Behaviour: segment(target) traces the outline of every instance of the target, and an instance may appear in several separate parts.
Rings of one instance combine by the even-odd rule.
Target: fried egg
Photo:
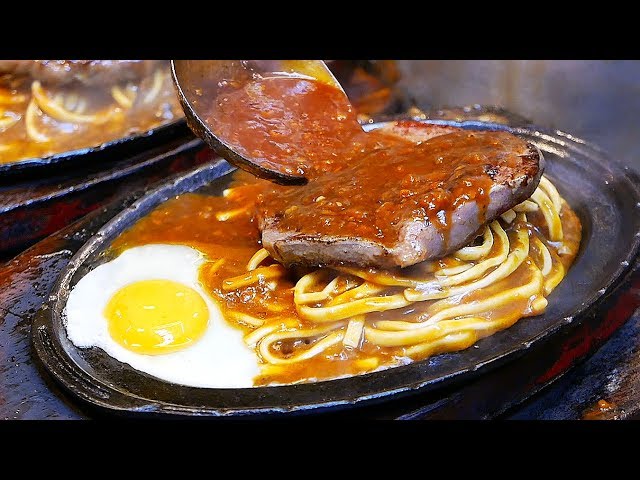
[[[70,292],[65,310],[65,325],[68,337],[74,345],[81,348],[98,347],[114,358],[140,371],[169,382],[202,388],[236,388],[253,386],[253,377],[259,374],[259,361],[256,353],[244,343],[242,332],[226,323],[215,300],[204,291],[198,279],[198,271],[205,259],[202,253],[188,246],[161,244],[149,244],[128,249],[112,260],[97,267],[82,278]]]

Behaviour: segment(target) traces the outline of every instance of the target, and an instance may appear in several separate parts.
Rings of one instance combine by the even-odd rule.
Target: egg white
[[[119,361],[128,364],[135,369],[172,383],[205,388],[241,388],[253,386],[253,378],[259,374],[259,361],[256,353],[245,344],[242,332],[226,323],[217,304],[203,289],[198,280],[198,269],[205,259],[202,253],[190,247],[178,245],[150,244],[129,249],[110,262],[100,265],[82,278],[70,292],[64,312],[64,321],[68,337],[73,344],[81,348],[98,347]],[[160,355],[146,355],[133,352],[116,343],[109,334],[107,320],[103,312],[111,297],[126,285],[140,280],[165,279],[179,282],[197,291],[207,304],[210,316],[207,330],[198,341],[182,350]]]

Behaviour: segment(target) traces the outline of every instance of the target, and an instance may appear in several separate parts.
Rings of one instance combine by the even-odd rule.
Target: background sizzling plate
[[[9,180],[13,182],[17,179],[42,179],[49,175],[68,171],[72,168],[81,170],[88,166],[94,168],[98,166],[108,169],[109,163],[123,158],[142,153],[190,133],[184,118],[180,118],[146,131],[111,140],[96,146],[67,151],[41,158],[30,158],[14,162],[0,163],[0,176],[3,183]]]

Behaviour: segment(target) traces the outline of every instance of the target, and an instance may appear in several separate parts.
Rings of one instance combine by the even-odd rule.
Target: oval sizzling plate
[[[185,118],[179,118],[170,122],[145,131],[108,141],[96,146],[67,151],[41,158],[30,158],[8,163],[0,163],[0,175],[3,180],[8,179],[13,180],[16,176],[23,177],[40,177],[54,170],[61,170],[71,167],[94,166],[98,163],[113,160],[120,160],[148,150],[174,139],[187,135],[193,135],[187,126]]]
[[[98,265],[109,260],[105,253],[113,240],[124,230],[166,200],[182,193],[220,194],[227,184],[233,168],[222,160],[203,166],[163,184],[113,218],[77,252],[59,278],[48,301],[36,318],[32,332],[35,349],[47,369],[67,389],[81,399],[94,405],[114,412],[200,416],[234,416],[308,413],[355,407],[436,389],[473,378],[508,361],[521,361],[531,345],[540,343],[551,335],[579,325],[584,317],[592,311],[604,294],[616,287],[638,254],[640,243],[640,186],[633,180],[628,168],[615,163],[596,147],[565,133],[528,126],[508,126],[496,123],[440,120],[432,122],[477,129],[498,129],[510,131],[534,143],[541,149],[547,161],[546,173],[580,217],[583,225],[583,237],[580,251],[567,276],[548,298],[549,304],[544,315],[522,319],[511,327],[479,341],[475,346],[459,352],[437,355],[422,361],[369,374],[314,383],[241,389],[206,389],[176,385],[156,379],[115,360],[97,348],[79,349],[68,340],[61,316],[70,291],[80,278]]]

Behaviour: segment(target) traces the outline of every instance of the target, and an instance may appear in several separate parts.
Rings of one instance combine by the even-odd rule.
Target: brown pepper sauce
[[[305,270],[290,270],[285,278],[279,280],[276,289],[272,290],[265,281],[232,291],[223,290],[223,282],[229,278],[246,273],[247,262],[261,246],[260,235],[253,212],[257,195],[269,182],[257,179],[242,171],[234,172],[233,194],[227,197],[195,194],[183,194],[162,204],[123,233],[111,246],[116,253],[135,246],[153,243],[183,244],[194,247],[207,255],[209,261],[200,269],[200,279],[206,291],[210,292],[217,301],[226,320],[233,326],[248,335],[254,328],[232,319],[232,312],[244,313],[271,322],[292,319],[302,328],[314,325],[297,315],[292,288]],[[404,348],[382,348],[365,342],[360,349],[345,349],[341,343],[308,360],[290,365],[254,380],[256,386],[272,383],[293,383],[303,380],[332,378],[371,371],[371,361],[383,366],[404,355]],[[546,229],[542,215],[528,214],[528,227],[531,236],[536,236],[546,243],[554,259],[554,268],[569,267],[579,247],[581,226],[578,217],[566,204],[561,212],[565,243],[573,253],[569,255],[558,256],[555,247],[544,240]],[[525,282],[530,275],[525,267],[521,266],[507,278],[495,284],[469,294],[465,301],[478,300]],[[514,301],[486,313],[487,318],[508,318],[512,324],[521,317],[530,315],[528,307],[532,299]],[[433,302],[420,302],[401,309],[370,314],[369,318],[377,320],[390,319],[413,321]],[[238,210],[242,212],[224,221],[217,219],[216,213]],[[516,222],[504,228],[512,242],[516,240],[513,232]],[[386,295],[402,291],[396,287],[389,287],[379,294]],[[221,257],[225,262],[214,272],[211,266]],[[294,345],[281,345],[282,353],[286,353]],[[269,265],[269,259],[262,264]]]
[[[247,262],[261,246],[251,203],[255,201],[256,193],[268,182],[256,179],[240,170],[233,175],[239,180],[231,186],[245,185],[235,191],[232,198],[209,196],[194,194],[185,194],[165,202],[118,237],[111,247],[115,254],[135,246],[156,243],[182,244],[192,246],[207,255],[208,262],[200,269],[200,279],[206,291],[211,293],[217,301],[226,320],[234,327],[242,329],[246,335],[254,329],[229,317],[231,312],[243,313],[262,319],[295,319],[300,327],[313,325],[298,316],[293,297],[293,287],[302,272],[291,271],[287,277],[279,280],[277,288],[272,291],[264,281],[236,290],[228,291],[223,290],[223,282],[229,278],[246,273]],[[402,354],[396,349],[382,349],[373,345],[365,344],[362,350],[343,351],[341,344],[308,361],[289,365],[276,375],[254,378],[255,385],[265,385],[275,381],[282,383],[291,383],[310,378],[330,378],[361,373],[370,369],[367,364],[359,364],[359,360],[374,359],[378,363],[390,362],[394,354]],[[247,206],[244,212],[225,221],[217,220],[215,213],[235,210]],[[224,264],[213,273],[211,267],[219,258],[224,258]],[[295,346],[291,345],[281,345],[282,354]]]
[[[479,208],[479,224],[484,223],[492,181],[490,173],[498,167],[517,168],[521,158],[515,152],[526,153],[526,142],[506,132],[476,131],[461,130],[418,143],[376,131],[364,132],[346,96],[335,87],[309,79],[275,76],[256,79],[243,86],[226,88],[216,98],[207,121],[218,135],[246,156],[271,169],[286,173],[307,176],[309,183],[302,187],[271,186],[265,190],[258,203],[261,216],[278,218],[278,228],[311,236],[328,235],[343,237],[357,237],[391,246],[398,241],[404,220],[426,219],[439,229],[446,242],[453,212],[466,202],[476,202]]]
[[[278,78],[259,80],[220,97],[210,118],[225,126],[224,137],[274,168],[305,175],[311,180],[305,187],[281,187],[239,171],[235,173],[232,194],[218,197],[187,193],[164,203],[121,235],[112,246],[116,251],[150,243],[172,243],[189,245],[205,253],[209,261],[200,270],[200,281],[219,303],[224,316],[231,325],[249,334],[255,328],[234,319],[234,313],[247,314],[270,323],[292,321],[301,329],[313,325],[297,314],[292,290],[297,280],[308,271],[292,269],[271,288],[268,281],[261,279],[255,284],[229,291],[223,288],[225,280],[246,273],[247,263],[261,245],[256,219],[257,211],[281,212],[286,227],[315,234],[337,232],[371,238],[380,242],[390,242],[398,233],[398,221],[408,214],[429,219],[445,231],[450,227],[450,218],[441,212],[450,212],[463,202],[474,201],[486,206],[491,182],[486,166],[515,162],[514,147],[525,148],[524,141],[500,132],[454,132],[419,144],[379,132],[363,132],[346,100],[338,91],[323,84],[303,79]],[[256,386],[273,383],[291,383],[359,374],[395,362],[394,358],[406,358],[404,347],[383,348],[364,341],[360,348],[350,349],[338,343],[309,360],[272,369],[254,380]],[[575,256],[580,237],[580,223],[573,211],[565,205],[561,214],[566,239],[576,239],[572,254],[558,258],[555,247],[544,240],[542,216],[533,216],[528,230],[548,245],[554,259],[554,269],[569,265]],[[503,329],[528,314],[535,296],[498,307],[487,313],[488,318],[504,318]],[[465,301],[480,300],[488,295],[526,282],[530,276],[527,261],[506,279],[469,295]],[[370,318],[414,321],[432,302],[420,302],[401,309],[371,314]],[[293,350],[303,341],[295,340],[278,345],[282,356]],[[397,287],[388,287],[378,295],[389,295],[402,291]],[[224,220],[215,214],[222,212],[240,212]],[[288,217],[285,211],[294,204],[299,212]],[[515,222],[505,229],[513,242]],[[213,268],[218,259],[225,259],[221,267]]]

